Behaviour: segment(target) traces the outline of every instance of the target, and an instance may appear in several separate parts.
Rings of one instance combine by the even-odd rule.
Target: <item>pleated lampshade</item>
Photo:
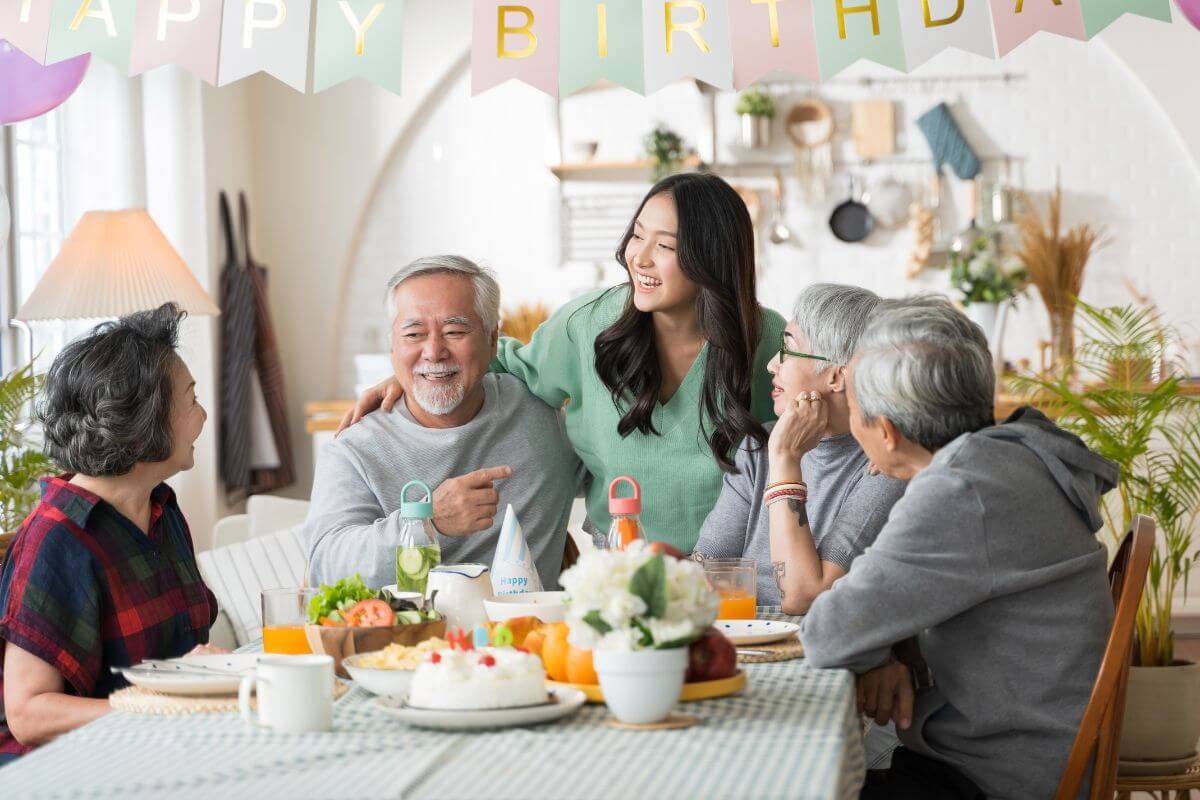
[[[119,317],[137,311],[150,310],[172,300],[191,315],[218,315],[220,311],[144,208],[116,211],[91,211],[84,215],[14,318],[23,321],[82,319]]]

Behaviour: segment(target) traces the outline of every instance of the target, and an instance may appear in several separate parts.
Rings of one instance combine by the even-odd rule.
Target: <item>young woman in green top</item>
[[[670,176],[651,188],[625,232],[615,255],[630,277],[626,284],[585,294],[557,310],[534,334],[529,344],[502,337],[492,369],[518,376],[532,393],[556,408],[565,405],[566,430],[574,448],[592,475],[587,494],[587,513],[593,529],[603,532],[609,527],[608,488],[613,477],[630,474],[641,484],[644,502],[641,519],[649,537],[689,552],[721,490],[722,470],[733,470],[733,451],[746,436],[765,445],[763,423],[774,418],[768,362],[777,352],[785,320],[757,303],[753,226],[742,198],[724,180],[712,175],[690,173]],[[392,378],[367,391],[342,422],[343,428],[380,406],[389,411],[400,396],[399,384]]]

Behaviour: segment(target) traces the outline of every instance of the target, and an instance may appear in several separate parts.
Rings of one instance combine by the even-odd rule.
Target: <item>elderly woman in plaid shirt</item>
[[[166,479],[193,466],[195,443],[208,417],[195,396],[195,382],[176,350],[178,326],[184,314],[173,303],[98,326],[90,336],[70,344],[53,362],[37,414],[44,427],[47,454],[69,472],[42,480],[42,500],[20,528],[0,578],[0,764],[108,712],[107,696],[125,683],[108,668],[154,658],[177,657],[204,646],[217,611],[215,598],[200,578],[188,527]]]

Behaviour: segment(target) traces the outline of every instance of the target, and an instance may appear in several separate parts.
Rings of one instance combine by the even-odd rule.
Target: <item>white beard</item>
[[[432,415],[439,416],[451,413],[462,403],[465,397],[465,387],[460,379],[451,384],[439,386],[435,386],[417,377],[412,388],[413,397],[423,410]]]

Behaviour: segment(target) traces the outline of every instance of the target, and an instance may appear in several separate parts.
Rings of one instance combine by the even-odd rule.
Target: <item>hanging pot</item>
[[[829,224],[832,232],[840,240],[847,243],[859,243],[866,239],[874,229],[875,220],[864,201],[867,198],[860,198],[856,196],[856,180],[851,177],[851,196],[845,201],[835,208],[831,215]]]

